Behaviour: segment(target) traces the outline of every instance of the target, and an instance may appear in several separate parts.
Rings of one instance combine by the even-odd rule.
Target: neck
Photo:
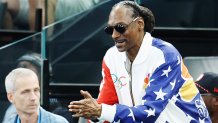
[[[135,46],[126,52],[127,55],[130,61],[133,62],[136,57],[138,53],[144,38],[144,34],[145,36],[144,32],[143,35],[142,33],[138,39],[138,41],[137,41]]]
[[[30,114],[29,114],[21,113],[23,114],[19,113],[18,115],[20,119],[21,123],[37,123],[38,121],[38,113]]]
[[[133,62],[139,50],[139,47],[136,51],[135,49],[135,52],[127,52],[127,55],[130,61]]]

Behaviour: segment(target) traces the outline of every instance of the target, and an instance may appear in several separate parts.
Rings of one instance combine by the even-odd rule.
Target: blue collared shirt
[[[41,119],[40,110],[39,112],[38,121],[37,119],[38,122],[36,123],[41,123]],[[17,121],[14,123],[21,123],[20,120],[19,116],[17,114],[17,118],[15,119],[18,119],[14,121]]]

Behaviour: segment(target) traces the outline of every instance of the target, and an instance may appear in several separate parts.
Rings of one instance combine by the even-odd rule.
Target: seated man
[[[19,59],[15,62],[17,63],[17,68],[27,68],[35,72],[38,77],[40,84],[41,76],[41,66],[42,68],[41,62],[41,58],[40,54],[33,52],[29,52],[18,58]],[[52,113],[60,115],[67,119],[69,123],[70,122],[73,123],[74,121],[73,117],[72,117],[70,112],[68,111],[66,107],[63,107],[59,101],[55,98],[50,98],[49,103],[49,109]],[[15,107],[12,105],[10,105],[10,106],[7,110],[4,117],[3,122],[3,123],[7,123],[10,118],[17,115]],[[49,68],[49,72],[50,78],[52,75],[52,68],[50,64]]]
[[[45,110],[41,107],[39,102],[40,98],[40,92],[39,81],[37,76],[36,73],[29,69],[23,68],[19,68],[12,70],[7,76],[5,80],[5,85],[7,93],[8,100],[14,105],[18,114],[16,117],[11,117],[11,119],[7,122],[10,123],[59,123],[68,123],[68,121],[64,118],[62,116],[56,115]]]
[[[203,74],[197,79],[196,84],[200,92],[205,103],[208,110],[210,116],[213,123],[218,123],[218,74],[210,72],[207,72]]]

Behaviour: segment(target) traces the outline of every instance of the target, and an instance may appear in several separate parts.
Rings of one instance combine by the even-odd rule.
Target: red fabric
[[[101,88],[100,93],[98,99],[97,98],[98,103],[102,103],[112,105],[118,103],[118,99],[114,85],[111,75],[109,68],[107,66],[103,60],[102,67],[104,73],[104,77],[102,81],[103,82],[104,82],[102,89]]]
[[[111,105],[118,103],[118,99],[114,85],[111,75],[109,68],[107,66],[103,60],[102,67],[102,69],[104,73],[103,79],[102,82],[104,82],[102,89],[101,88],[99,96],[97,100],[98,103],[102,103],[106,104]],[[87,120],[88,123],[92,123],[91,120]],[[109,123],[108,121],[104,121],[104,123]]]

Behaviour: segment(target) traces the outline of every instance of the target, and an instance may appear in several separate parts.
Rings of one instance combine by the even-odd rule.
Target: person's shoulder
[[[42,117],[41,116],[42,120],[41,118],[42,123],[69,123],[65,118],[59,115],[54,114],[48,111],[47,111],[44,109],[40,107],[40,109]]]
[[[14,123],[16,119],[17,115],[12,115],[8,117],[3,120],[2,123]]]
[[[157,47],[157,48],[171,51],[174,49],[176,50],[176,48],[170,43],[161,39],[157,38],[153,38],[152,46]]]
[[[155,47],[160,50],[163,54],[166,60],[167,61],[171,59],[171,60],[174,59],[176,60],[179,55],[180,57],[180,54],[176,48],[170,43],[163,40],[157,38],[153,38],[152,45],[154,47]]]
[[[51,122],[54,123],[68,123],[68,121],[62,116],[54,114],[50,112],[49,112],[51,116],[53,121]]]
[[[16,119],[17,115],[16,109],[13,104],[11,104],[6,111],[4,116],[3,121],[2,123],[14,123],[15,119]]]

